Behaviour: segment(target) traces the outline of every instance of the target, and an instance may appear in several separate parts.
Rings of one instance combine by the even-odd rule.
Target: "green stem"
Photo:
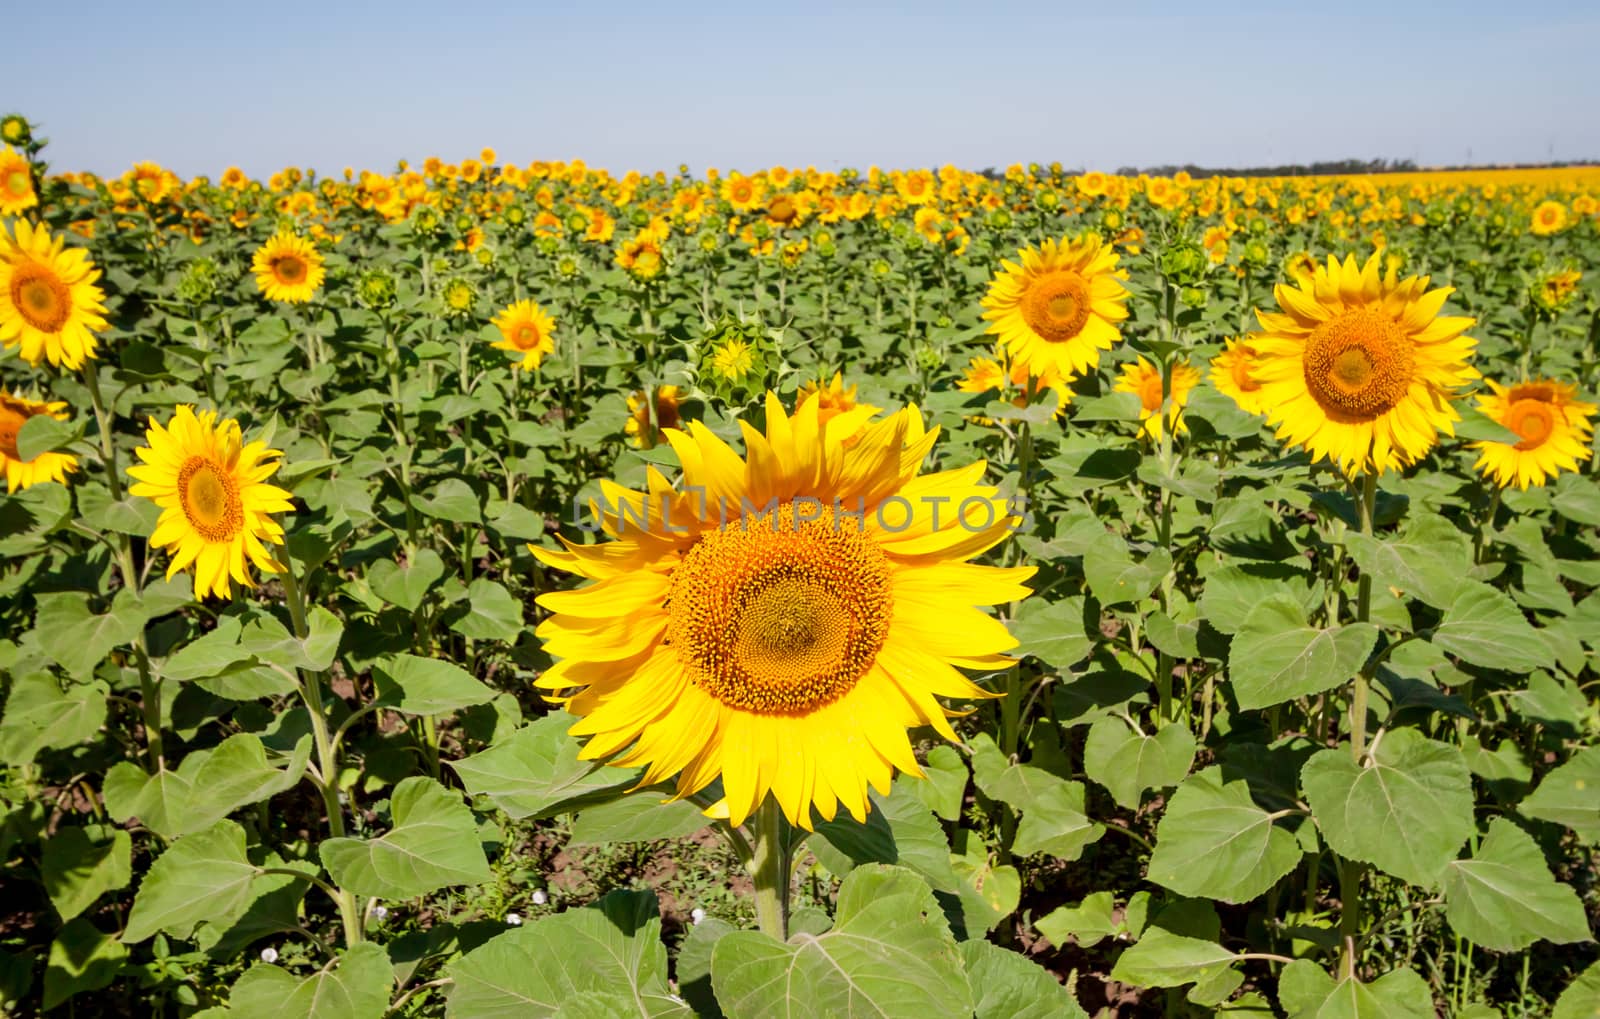
[[[769,794],[758,808],[754,817],[752,871],[758,927],[764,933],[782,942],[787,940],[791,862],[787,842],[786,821],[775,798]]]
[[[1340,928],[1344,944],[1343,972],[1344,978],[1354,978],[1361,930],[1360,886],[1362,869],[1361,863],[1350,860],[1340,860],[1341,907]],[[1354,679],[1351,696],[1350,719],[1350,746],[1353,759],[1358,766],[1362,764],[1366,751],[1366,728],[1370,682],[1369,667],[1364,666]],[[1377,473],[1369,471],[1363,474],[1360,484],[1360,530],[1363,535],[1372,535],[1377,485]],[[1370,621],[1372,578],[1365,570],[1358,577],[1356,620],[1362,623]]]

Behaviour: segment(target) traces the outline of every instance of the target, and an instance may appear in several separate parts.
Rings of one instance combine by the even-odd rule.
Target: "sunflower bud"
[[[396,297],[396,285],[393,276],[384,269],[371,269],[362,273],[357,284],[357,298],[365,306],[374,310],[387,308],[393,305]]]
[[[188,303],[197,305],[205,303],[215,296],[218,282],[218,269],[216,264],[211,258],[200,258],[186,265],[177,284],[177,294],[180,299]]]
[[[1189,239],[1180,239],[1166,249],[1160,257],[1160,271],[1169,281],[1184,286],[1191,286],[1201,280],[1205,274],[1208,262],[1208,256],[1204,249]]]

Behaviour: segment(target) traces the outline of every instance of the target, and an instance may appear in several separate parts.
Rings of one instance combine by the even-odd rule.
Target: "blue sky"
[[[239,165],[257,176],[287,165],[389,169],[398,158],[466,158],[488,144],[512,162],[580,157],[613,170],[694,167],[959,165],[974,169],[1033,159],[1101,169],[1167,163],[1245,165],[1343,158],[1409,158],[1423,164],[1600,158],[1600,75],[1593,68],[1600,9],[1578,3],[1332,4],[1174,4],[980,3],[856,4],[801,0],[770,6],[704,2],[585,5],[433,3],[79,3],[24,3],[9,14],[5,107],[44,123],[53,167],[116,173],[140,159],[154,159],[187,176]]]

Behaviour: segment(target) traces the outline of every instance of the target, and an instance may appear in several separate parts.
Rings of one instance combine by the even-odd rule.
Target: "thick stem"
[[[1360,863],[1350,860],[1340,860],[1341,906],[1340,929],[1344,943],[1343,974],[1345,978],[1354,978],[1361,930],[1360,884],[1362,868]],[[1366,728],[1370,677],[1365,666],[1354,679],[1351,695],[1350,718],[1350,744],[1352,757],[1359,766],[1364,759],[1366,751]],[[1360,530],[1363,535],[1372,535],[1377,485],[1377,473],[1369,471],[1363,474],[1360,485]],[[1358,579],[1356,610],[1357,621],[1364,623],[1370,620],[1372,577],[1363,570]]]
[[[786,941],[789,912],[791,861],[787,841],[787,823],[775,798],[769,794],[758,808],[754,817],[752,872],[758,928],[764,933],[780,941]]]

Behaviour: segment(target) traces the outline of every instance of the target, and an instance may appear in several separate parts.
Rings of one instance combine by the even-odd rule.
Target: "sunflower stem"
[[[1483,554],[1488,542],[1488,535],[1493,529],[1495,520],[1502,500],[1503,489],[1497,484],[1490,493],[1488,510],[1481,519],[1474,535],[1474,563],[1480,565],[1483,561]]]
[[[782,942],[787,940],[791,865],[785,819],[775,798],[768,793],[753,817],[752,868],[757,922],[760,931]]]
[[[1360,896],[1361,864],[1352,860],[1340,860],[1341,935],[1344,943],[1342,967],[1344,978],[1354,978],[1361,930],[1361,911]],[[1352,689],[1350,713],[1350,744],[1352,757],[1358,766],[1363,762],[1366,752],[1366,727],[1370,678],[1368,664],[1355,676]],[[1359,518],[1361,534],[1369,536],[1373,533],[1377,484],[1377,473],[1367,470],[1360,481]],[[1372,582],[1371,575],[1363,570],[1358,579],[1356,617],[1358,622],[1367,623],[1370,617]]]

